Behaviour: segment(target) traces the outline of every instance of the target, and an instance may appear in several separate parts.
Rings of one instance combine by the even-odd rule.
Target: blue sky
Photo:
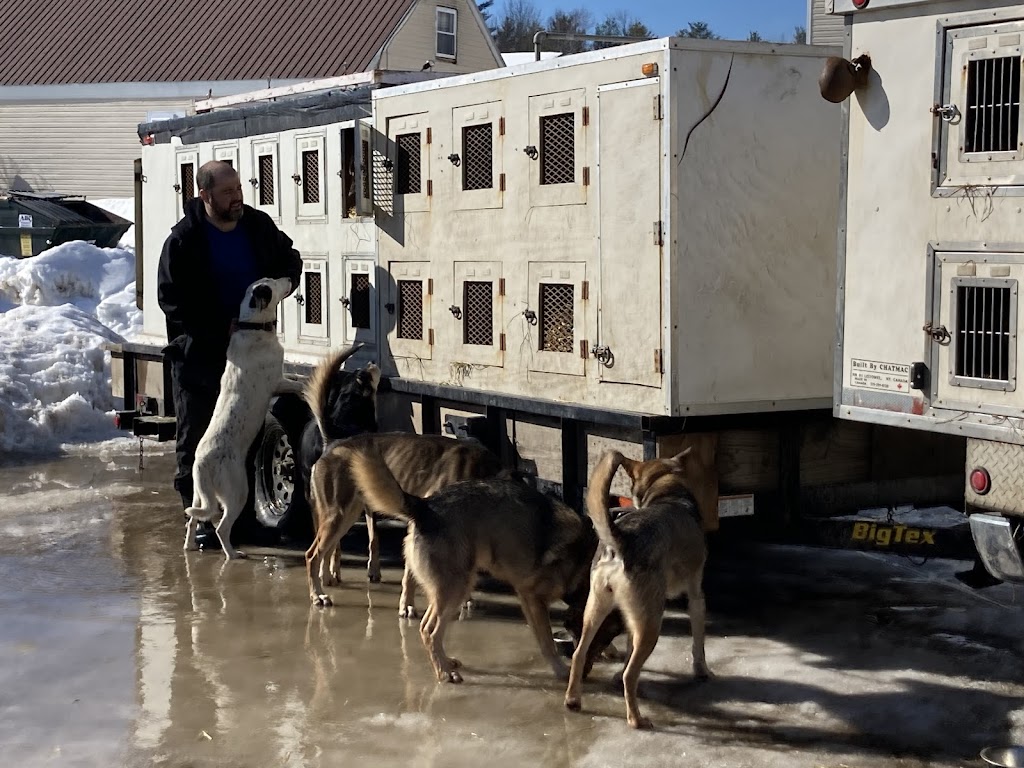
[[[806,26],[807,0],[634,0],[630,2],[623,0],[534,0],[545,19],[557,8],[568,9],[583,6],[589,8],[595,19],[599,20],[609,13],[625,9],[645,23],[659,36],[671,35],[691,21],[706,21],[718,35],[735,39],[745,39],[750,31],[756,31],[769,40],[790,39],[795,25]],[[504,4],[504,0],[496,0],[495,9],[500,9]]]

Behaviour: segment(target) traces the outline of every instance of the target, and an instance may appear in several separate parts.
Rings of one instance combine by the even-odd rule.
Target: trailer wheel
[[[284,528],[293,509],[299,504],[297,498],[301,491],[298,485],[298,465],[292,440],[287,430],[273,414],[267,414],[255,460],[255,510],[257,518],[262,525],[269,528]]]

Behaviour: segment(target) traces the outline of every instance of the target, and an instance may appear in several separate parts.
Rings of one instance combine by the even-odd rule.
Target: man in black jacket
[[[219,392],[220,379],[226,364],[226,349],[246,288],[258,279],[289,277],[294,291],[298,287],[303,263],[290,238],[278,229],[268,215],[244,204],[239,176],[230,164],[215,161],[204,164],[197,173],[199,197],[186,204],[184,217],[173,227],[161,253],[158,272],[158,302],[166,317],[168,345],[162,350],[170,365],[177,429],[175,488],[180,494],[184,508],[192,505],[192,468],[198,443],[209,424]],[[199,541],[203,547],[217,544],[210,524],[201,527]]]

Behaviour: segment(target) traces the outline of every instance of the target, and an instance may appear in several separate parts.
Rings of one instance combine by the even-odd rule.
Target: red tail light
[[[969,480],[972,489],[979,495],[986,495],[991,489],[991,479],[989,474],[985,468],[976,468],[970,473]]]
[[[853,6],[858,10],[865,9],[868,5],[870,0],[852,0]]]

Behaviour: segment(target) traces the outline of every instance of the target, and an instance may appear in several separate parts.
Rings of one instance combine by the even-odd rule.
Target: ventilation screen
[[[1011,319],[1014,315],[1013,298],[1010,287],[992,287],[959,284],[956,289],[956,344],[954,370],[956,376],[993,381],[1008,381],[1010,377],[1010,348],[1012,337]]]
[[[368,274],[355,273],[351,275],[350,286],[350,314],[352,327],[362,329],[370,329],[370,279]]]
[[[969,61],[967,73],[967,111],[964,129],[964,151],[968,153],[995,152],[1016,152],[1018,148],[1021,92],[1021,55]]]
[[[317,272],[305,272],[305,299],[304,304],[305,320],[306,324],[317,325],[322,324],[322,275]]]
[[[396,194],[419,194],[421,190],[421,143],[420,132],[398,135],[395,139],[397,154]]]
[[[563,114],[541,117],[540,122],[540,183],[544,185],[571,183],[575,181],[574,113]]]
[[[493,345],[493,296],[492,283],[488,281],[465,281],[464,286],[463,344],[489,346]]]
[[[540,283],[540,306],[539,321],[541,350],[552,352],[573,352],[574,329],[573,325],[574,315],[573,302],[574,290],[571,284]]]
[[[319,150],[307,150],[302,152],[302,165],[303,169],[302,186],[302,198],[304,204],[315,204],[320,202],[319,177],[320,173],[319,164]]]
[[[488,189],[493,187],[493,164],[492,123],[479,125],[463,127],[463,190],[469,190]]]
[[[264,206],[274,205],[275,200],[274,177],[274,159],[273,155],[260,155],[258,159],[258,181],[259,205]]]
[[[362,161],[361,177],[362,199],[370,199],[371,184],[370,183],[371,175],[370,166],[372,159],[370,152],[370,144],[368,140],[361,140]]]
[[[399,280],[397,285],[399,294],[398,309],[398,338],[404,339],[423,340],[423,294],[422,281],[416,280]]]
[[[180,165],[181,177],[181,192],[183,205],[189,203],[195,196],[195,168],[193,163],[184,163]]]

